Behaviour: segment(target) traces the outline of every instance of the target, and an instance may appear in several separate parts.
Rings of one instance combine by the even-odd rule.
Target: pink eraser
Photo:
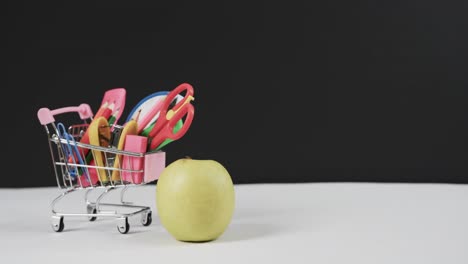
[[[144,182],[147,183],[157,180],[162,172],[165,168],[166,164],[166,157],[165,152],[161,151],[157,151],[159,152],[149,153],[145,154],[144,171]]]
[[[135,157],[124,155],[122,161],[122,180],[136,184],[140,184],[143,180],[143,172],[137,172],[125,171],[128,170],[144,170],[144,157]],[[147,137],[135,135],[127,135],[125,139],[124,151],[128,151],[133,152],[142,153],[146,152],[147,146]]]

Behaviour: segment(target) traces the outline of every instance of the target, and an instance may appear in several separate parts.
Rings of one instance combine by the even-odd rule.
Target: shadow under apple
[[[232,242],[246,240],[250,240],[268,236],[272,235],[275,233],[281,231],[276,228],[272,226],[267,223],[244,223],[246,222],[240,223],[232,222],[228,227],[224,233],[217,239],[212,242]]]

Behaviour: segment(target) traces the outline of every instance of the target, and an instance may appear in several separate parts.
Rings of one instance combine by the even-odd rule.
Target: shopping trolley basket
[[[137,205],[124,201],[125,192],[130,187],[140,186],[150,182],[155,181],[165,166],[165,151],[139,153],[121,150],[112,145],[106,147],[88,144],[80,142],[93,120],[93,114],[88,104],[82,104],[76,107],[68,107],[52,110],[41,108],[38,112],[39,121],[45,128],[48,138],[48,143],[52,160],[53,169],[58,186],[63,192],[51,202],[51,218],[53,231],[60,232],[64,230],[64,217],[87,217],[90,222],[102,217],[105,218],[112,217],[117,219],[117,228],[120,233],[124,234],[129,231],[129,225],[128,218],[137,215],[141,215],[141,223],[145,226],[149,226],[152,221],[151,207]],[[84,191],[84,203],[83,212],[58,212],[55,205],[69,194],[76,191]],[[79,124],[72,125],[67,128],[61,123],[55,121],[55,116],[62,113],[77,112],[83,122]],[[120,190],[120,201],[113,203],[107,203],[101,202],[109,193]],[[123,126],[114,125],[112,129],[112,140],[118,136],[118,132]],[[90,192],[99,192],[94,201],[90,199]],[[108,210],[109,206],[114,210]]]

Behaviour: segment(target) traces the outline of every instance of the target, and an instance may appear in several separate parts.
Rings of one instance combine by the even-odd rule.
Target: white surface
[[[23,189],[0,189],[0,257],[1,263],[90,263],[256,263],[400,263],[437,263],[468,264],[468,185],[426,184],[307,183],[296,184],[236,185],[236,211],[230,226],[218,240],[206,243],[185,243],[174,240],[160,225],[155,206],[155,185],[146,186],[129,190],[128,199],[153,207],[153,223],[149,228],[139,225],[139,217],[132,218],[130,232],[122,236],[116,229],[115,219],[100,220],[89,222],[82,218],[65,218],[65,230],[61,233],[54,233],[50,226],[49,202],[59,193],[57,188]],[[67,207],[79,205],[81,194],[75,195]]]

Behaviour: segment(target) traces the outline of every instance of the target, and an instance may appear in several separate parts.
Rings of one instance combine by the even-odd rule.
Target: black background
[[[56,108],[87,103],[96,111],[106,90],[118,87],[127,88],[127,98],[124,118],[139,100],[153,92],[172,89],[185,81],[195,88],[195,118],[189,132],[181,139],[166,146],[168,163],[187,155],[197,159],[214,159],[226,166],[235,183],[363,181],[378,182],[429,182],[468,183],[466,140],[467,135],[468,37],[468,4],[464,2],[411,0],[401,1],[339,1],[154,1],[130,5],[128,1],[98,1],[90,7],[67,1],[10,1],[7,8],[6,52],[7,78],[2,80],[4,124],[3,144],[6,148],[1,187],[51,186],[55,184],[45,133],[36,116],[40,107]]]

